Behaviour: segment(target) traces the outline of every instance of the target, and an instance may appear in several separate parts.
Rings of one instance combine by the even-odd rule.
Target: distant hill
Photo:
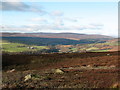
[[[113,37],[103,35],[91,34],[92,35],[85,34],[71,33],[2,33],[2,36],[0,37],[34,37],[49,38],[61,38],[74,40],[89,39],[112,39]]]
[[[12,37],[2,37],[2,40],[4,40],[14,43],[20,43],[30,45],[36,45],[40,46],[43,45],[41,46],[55,45],[69,45],[84,44],[99,43],[103,43],[107,41],[108,40],[94,39],[87,39],[75,40],[60,38],[48,38],[34,37],[17,37],[19,36],[15,37],[16,36]]]

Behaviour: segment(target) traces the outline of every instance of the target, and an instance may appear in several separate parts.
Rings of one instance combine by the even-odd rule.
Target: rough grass
[[[3,60],[2,61],[3,69],[17,68],[22,69],[22,68],[26,69],[29,68],[27,69],[37,68],[44,67],[48,67],[48,65],[54,66],[53,65],[53,64],[58,66],[57,63],[60,65],[60,62],[64,62],[62,63],[66,65],[64,66],[70,65],[77,64],[85,65],[83,64],[87,65],[88,64],[106,65],[106,62],[107,62],[107,64],[115,63],[115,58],[113,57],[115,53],[116,54],[118,53],[116,52],[114,53],[110,52],[101,52],[97,53],[95,52],[91,52],[89,53],[69,53],[71,54],[67,53],[57,54],[58,53],[54,54],[37,54],[39,55],[33,54],[29,55],[25,54],[17,54],[9,55],[3,54],[3,58],[2,58]],[[113,60],[110,61],[109,58]],[[110,54],[110,56],[106,55],[109,54]],[[109,62],[108,62],[107,61],[109,60]],[[66,61],[66,64],[65,63]]]

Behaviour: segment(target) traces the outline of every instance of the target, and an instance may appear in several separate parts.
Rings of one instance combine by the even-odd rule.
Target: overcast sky
[[[2,19],[0,19],[0,22],[2,22],[2,24],[0,27],[2,28],[2,32],[19,32],[23,33],[42,32],[52,32],[50,33],[56,32],[54,33],[63,32],[81,33],[84,34],[98,34],[112,36],[117,37],[118,33],[118,3],[116,2],[22,2],[18,1],[20,2],[3,2],[2,5],[0,13],[2,13]]]

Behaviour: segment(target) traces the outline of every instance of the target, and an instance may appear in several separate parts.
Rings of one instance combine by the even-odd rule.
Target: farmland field
[[[113,39],[109,40],[103,39],[105,40],[97,39],[86,39],[78,40],[74,40],[59,38],[48,38],[32,37],[3,37],[3,41],[1,41],[2,47],[2,51],[7,52],[30,52],[28,51],[34,52],[34,51],[38,52],[41,50],[48,49],[44,52],[49,53],[54,52],[62,53],[75,52],[101,52],[114,51],[118,51],[119,41],[118,39]],[[45,51],[41,51],[42,52],[43,52]]]
[[[37,50],[42,50],[42,49],[49,49],[47,46],[35,46],[35,45],[26,45],[26,44],[21,44],[21,43],[12,43],[7,41],[3,41],[1,43],[2,46],[1,46],[1,50],[5,52],[24,52],[24,51],[37,51]],[[29,47],[32,47],[32,48]],[[32,49],[33,48],[33,49]]]

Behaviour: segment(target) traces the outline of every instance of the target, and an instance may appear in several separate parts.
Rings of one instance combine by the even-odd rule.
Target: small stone
[[[93,67],[91,65],[87,65],[87,67]]]
[[[114,65],[109,66],[112,68],[113,68],[117,67]]]
[[[26,81],[32,78],[31,74],[29,74],[25,76],[25,80],[23,81]]]
[[[61,69],[57,69],[56,68],[55,73],[63,74],[64,73]]]
[[[15,71],[15,69],[14,69],[7,71],[7,73],[10,73]]]

